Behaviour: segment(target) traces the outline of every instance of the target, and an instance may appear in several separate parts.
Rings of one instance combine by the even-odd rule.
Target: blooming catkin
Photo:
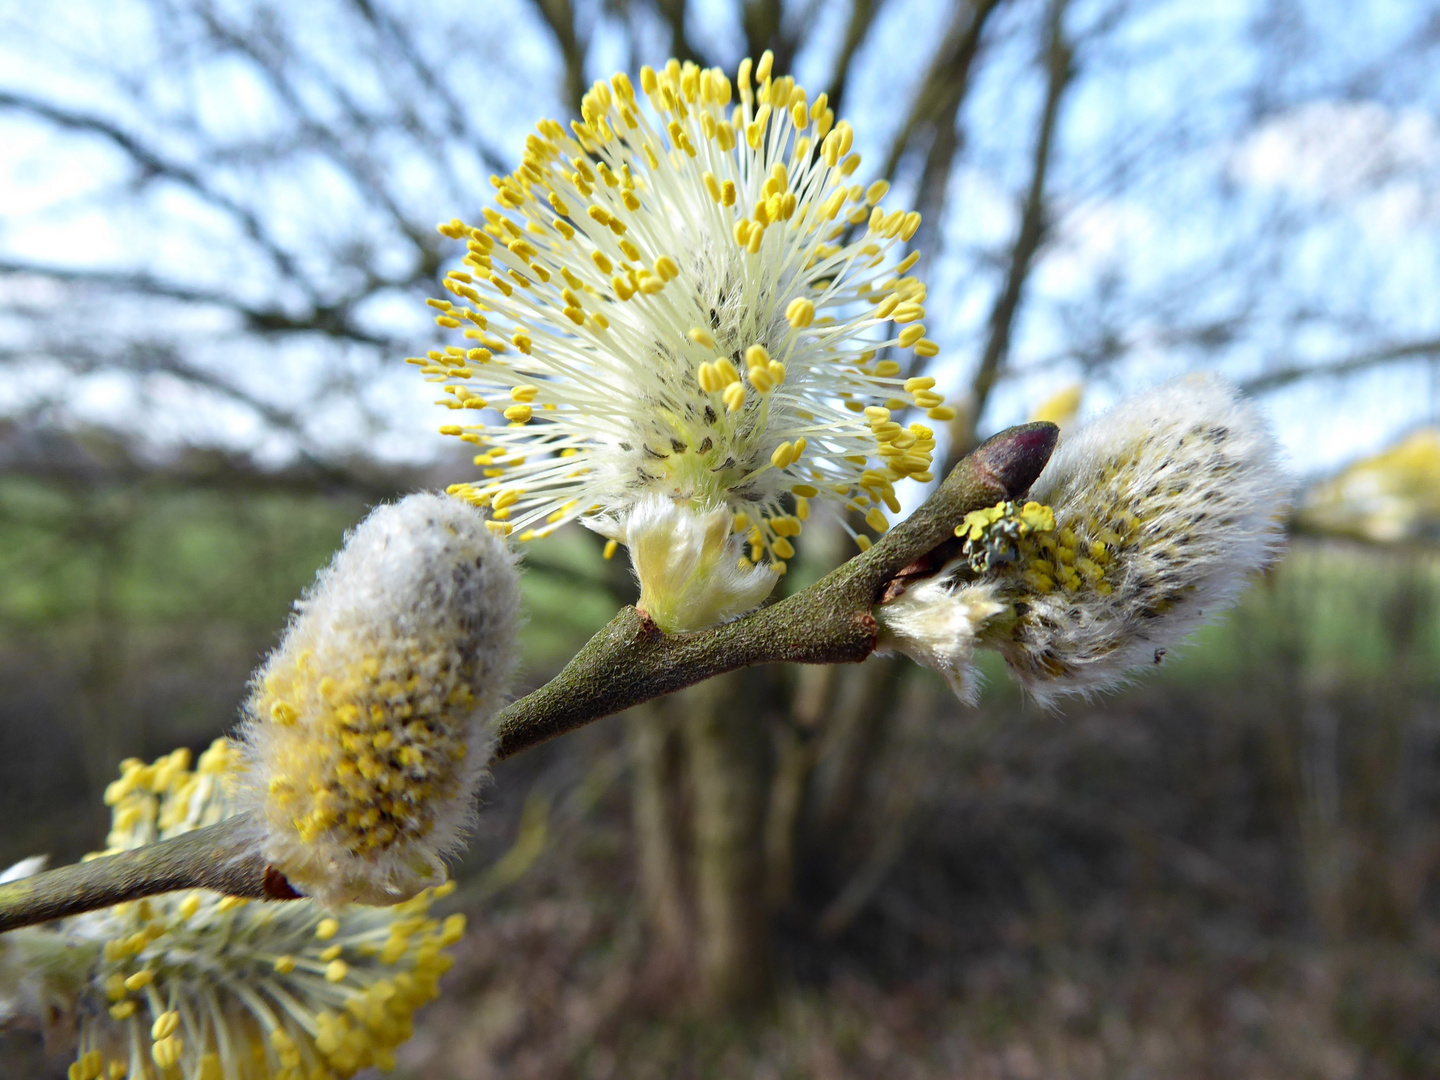
[[[929,583],[876,610],[888,645],[942,671],[957,685],[964,686],[974,645],[998,649],[1012,671],[1043,704],[1064,693],[1086,693],[1117,684],[1132,670],[1156,663],[1196,626],[1233,603],[1248,576],[1274,558],[1280,543],[1288,486],[1262,419],[1229,383],[1210,374],[1181,379],[1123,402],[1063,441],[1022,505],[1006,503],[971,513],[957,529],[964,556]]]
[[[592,85],[569,128],[545,119],[526,140],[522,163],[511,175],[492,177],[496,202],[474,226],[454,220],[439,229],[468,248],[444,282],[449,295],[430,299],[438,324],[464,339],[410,360],[435,384],[454,419],[439,430],[474,445],[481,475],[450,490],[490,514],[492,528],[528,541],[577,519],[628,548],[641,584],[640,606],[666,631],[694,630],[753,608],[771,591],[795,550],[813,499],[832,500],[878,533],[900,507],[896,485],[929,480],[935,433],[924,421],[901,422],[908,409],[932,423],[954,419],[930,377],[907,373],[939,350],[925,332],[926,285],[910,273],[920,254],[906,249],[920,222],[918,213],[888,206],[888,182],[859,183],[853,128],[791,78],[775,73],[769,54],[741,62],[734,83],[722,72],[672,60],[660,69],[641,68],[638,89],[624,73]]]
[[[73,1038],[79,1042],[68,1080],[336,1080],[371,1066],[394,1067],[394,1050],[411,1036],[414,1009],[438,996],[438,979],[452,962],[444,952],[464,934],[464,916],[432,919],[429,906],[452,888],[448,883],[394,907],[353,907],[331,914],[307,900],[263,905],[202,890],[160,895],[0,935],[0,1016],[44,1027],[49,1039]],[[152,763],[127,761],[105,794],[114,816],[106,853],[132,849],[221,821],[237,810],[228,790],[239,764],[235,746],[220,739],[201,755],[192,771],[189,750],[178,750]]]
[[[513,557],[476,510],[451,497],[420,493],[376,510],[357,527],[302,601],[283,639],[255,678],[242,734],[248,761],[243,796],[264,828],[263,853],[300,890],[325,902],[397,903],[445,879],[442,858],[457,846],[469,822],[474,788],[487,762],[491,743],[488,722],[505,698],[514,660],[519,607],[518,578]]]

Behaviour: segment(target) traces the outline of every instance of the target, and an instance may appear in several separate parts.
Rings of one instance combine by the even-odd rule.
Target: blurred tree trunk
[[[665,993],[682,981],[692,968],[690,952],[694,924],[687,901],[684,869],[685,839],[681,831],[686,818],[683,785],[684,749],[666,700],[636,707],[625,714],[633,773],[632,802],[640,888],[652,934],[647,980]]]
[[[763,998],[770,986],[769,911],[766,903],[764,829],[769,785],[765,721],[755,708],[752,681],[741,674],[703,684],[684,693],[678,703],[685,711],[682,721],[693,784],[694,865],[697,923],[697,955],[700,1001],[707,1011],[722,1012],[751,1007]]]

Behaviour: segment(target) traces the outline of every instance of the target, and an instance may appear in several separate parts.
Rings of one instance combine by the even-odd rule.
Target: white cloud
[[[1351,208],[1361,215],[1366,225],[1386,235],[1397,235],[1416,224],[1440,221],[1440,127],[1430,116],[1417,110],[1395,111],[1375,102],[1329,102],[1308,103],[1263,123],[1242,142],[1230,159],[1228,173],[1236,181],[1264,191],[1287,194],[1309,202]]]

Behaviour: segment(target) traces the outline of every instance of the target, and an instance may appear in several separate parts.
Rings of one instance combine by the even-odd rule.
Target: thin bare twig
[[[1019,228],[1012,246],[1004,284],[996,298],[990,315],[986,345],[972,383],[969,417],[972,425],[977,424],[1009,353],[1012,331],[1035,256],[1048,234],[1049,228],[1046,184],[1061,101],[1074,76],[1073,53],[1065,38],[1063,22],[1067,0],[1053,0],[1049,7],[1045,62],[1047,73],[1047,88],[1034,150],[1030,183],[1023,206]],[[973,443],[973,429],[969,441]]]
[[[103,117],[81,112],[10,91],[0,91],[0,107],[35,116],[61,127],[90,133],[105,139],[127,155],[145,178],[163,177],[188,189],[200,198],[235,219],[247,235],[270,256],[275,265],[285,276],[304,288],[312,302],[318,301],[312,286],[302,273],[291,254],[279,245],[253,211],[215,188],[198,172],[179,162],[171,160],[143,142],[140,136]]]
[[[1440,356],[1440,338],[1427,338],[1367,351],[1342,359],[1310,365],[1298,365],[1281,368],[1243,382],[1242,387],[1247,393],[1254,394],[1270,392],[1297,382],[1315,378],[1343,376],[1386,364],[1407,360]]]

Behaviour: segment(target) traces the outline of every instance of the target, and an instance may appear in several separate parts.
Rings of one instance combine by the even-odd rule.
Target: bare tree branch
[[[1046,192],[1046,182],[1062,98],[1075,73],[1072,50],[1066,41],[1063,24],[1067,0],[1051,0],[1047,15],[1047,39],[1044,56],[1047,73],[1047,89],[1034,149],[1029,188],[1023,206],[1020,223],[1010,254],[1004,283],[992,306],[985,348],[972,381],[969,442],[974,443],[974,430],[1008,354],[1014,325],[1035,255],[1046,238],[1049,226]]]
[[[922,130],[949,127],[953,130],[958,110],[969,87],[971,70],[980,50],[985,25],[1004,0],[959,0],[950,26],[921,84],[905,121],[896,135],[880,174],[889,180],[894,178],[900,162]]]
[[[315,304],[306,315],[292,315],[277,307],[256,307],[245,303],[239,297],[209,289],[201,289],[164,280],[144,271],[111,271],[82,269],[57,265],[0,259],[0,274],[29,275],[71,284],[101,287],[144,296],[219,307],[233,311],[244,320],[247,329],[262,334],[315,332],[343,340],[388,348],[399,347],[395,340],[374,334],[356,325],[350,316],[354,306],[374,289],[407,286],[414,282],[374,282],[362,292],[327,304]]]
[[[377,39],[402,58],[424,87],[431,101],[438,102],[444,107],[450,133],[462,139],[480,155],[486,166],[496,172],[508,171],[504,157],[484,140],[480,133],[469,123],[466,112],[445,81],[421,55],[414,43],[403,20],[392,17],[368,0],[351,0],[352,7],[375,28]]]
[[[709,62],[691,40],[688,33],[686,17],[687,0],[655,0],[659,12],[671,29],[671,54],[682,62],[690,61],[703,66]]]
[[[855,53],[866,38],[885,0],[852,0],[851,12],[830,81],[828,93],[830,106],[837,115],[841,115]]]
[[[100,136],[128,155],[139,169],[143,180],[162,177],[180,185],[236,220],[244,231],[271,259],[284,276],[305,289],[312,302],[319,303],[313,285],[307,280],[290,254],[274,239],[253,211],[215,188],[199,173],[187,166],[167,158],[141,141],[140,137],[104,118],[79,112],[10,91],[0,91],[0,108],[7,108],[46,120],[58,126]]]
[[[1297,365],[1277,369],[1243,382],[1241,387],[1249,394],[1267,393],[1298,382],[1312,379],[1339,377],[1390,363],[1426,357],[1440,357],[1440,338],[1428,338],[1367,351],[1342,359],[1311,365]]]
[[[531,0],[537,11],[551,31],[560,50],[564,68],[563,97],[573,116],[580,116],[582,99],[586,90],[584,61],[587,44],[581,40],[576,23],[576,10],[570,0]]]

